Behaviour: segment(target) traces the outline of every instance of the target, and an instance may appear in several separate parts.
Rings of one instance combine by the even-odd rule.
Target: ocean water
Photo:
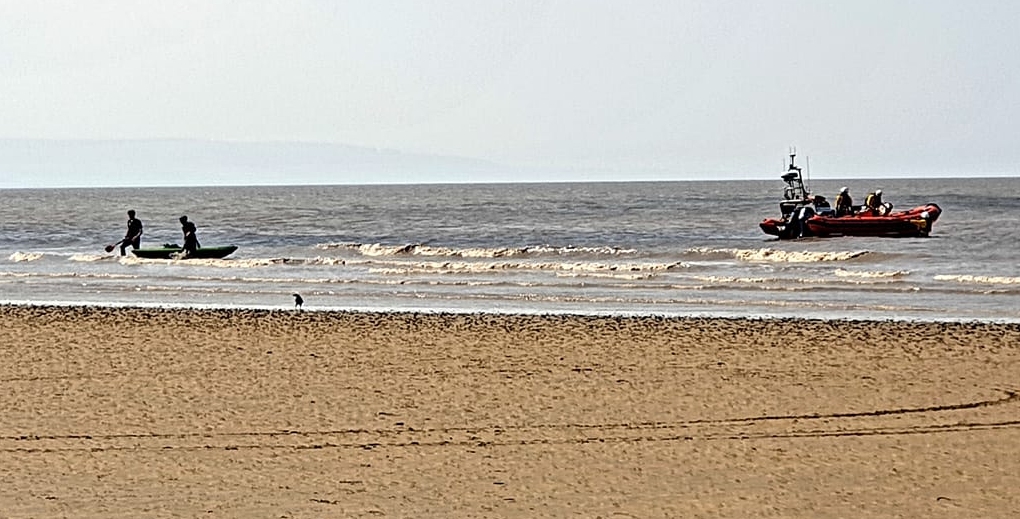
[[[292,292],[303,295],[306,310],[322,309],[718,316],[1020,321],[1020,178],[969,179],[819,180],[808,187],[833,199],[840,185],[848,185],[859,204],[867,191],[882,187],[885,200],[902,209],[934,201],[945,211],[928,238],[834,238],[779,241],[759,231],[758,221],[777,214],[782,185],[776,181],[446,185],[418,185],[0,190],[0,304],[72,304],[218,308],[293,308]],[[181,240],[178,217],[185,213],[197,224],[202,245],[237,245],[240,249],[226,260],[147,260],[104,253],[103,246],[124,236],[127,209],[135,209],[145,224],[144,248]]]

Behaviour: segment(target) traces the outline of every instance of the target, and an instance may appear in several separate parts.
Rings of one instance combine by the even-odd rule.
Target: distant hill
[[[458,182],[498,181],[501,167],[493,163],[475,159],[413,154],[390,150],[324,143],[208,141],[200,140],[58,140],[0,139],[0,188],[46,187],[257,185]]]

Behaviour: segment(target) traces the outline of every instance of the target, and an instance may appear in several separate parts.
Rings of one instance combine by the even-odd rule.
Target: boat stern
[[[759,225],[762,231],[769,235],[780,236],[786,224],[784,221],[773,218],[765,218]]]

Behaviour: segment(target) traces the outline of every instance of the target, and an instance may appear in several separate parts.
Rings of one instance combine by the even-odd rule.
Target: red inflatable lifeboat
[[[788,171],[781,176],[787,185],[784,191],[784,200],[780,202],[781,218],[765,218],[759,225],[765,233],[785,239],[813,236],[823,237],[840,236],[925,237],[929,235],[942,210],[937,204],[930,203],[902,211],[891,211],[893,205],[886,203],[877,211],[855,206],[855,214],[837,216],[823,196],[808,194],[804,186],[800,168],[794,165],[795,153],[791,153]]]
[[[893,211],[883,215],[874,215],[869,212],[840,216],[815,214],[802,221],[810,236],[826,237],[831,236],[873,236],[896,237],[927,237],[942,211],[937,204],[929,203],[904,211]]]

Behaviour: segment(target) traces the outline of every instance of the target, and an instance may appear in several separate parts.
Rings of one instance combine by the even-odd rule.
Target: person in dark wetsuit
[[[194,223],[188,220],[188,216],[181,216],[179,220],[182,225],[182,229],[184,242],[183,251],[186,257],[192,256],[200,246],[197,237],[197,229]]]
[[[124,239],[121,241],[120,250],[122,256],[126,256],[126,248],[130,245],[133,250],[140,248],[140,240],[143,233],[143,225],[141,221],[135,217],[136,213],[134,210],[128,210],[127,213],[128,217],[127,226],[127,230]]]

